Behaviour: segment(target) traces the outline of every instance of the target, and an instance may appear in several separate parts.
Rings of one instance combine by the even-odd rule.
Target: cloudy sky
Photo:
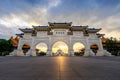
[[[48,25],[48,22],[73,22],[73,25],[87,25],[94,28],[101,28],[103,29],[99,32],[101,33],[105,33],[106,35],[106,37],[115,37],[119,39],[120,37],[120,0],[0,0],[0,38],[4,38],[8,39],[10,36],[14,36],[17,33],[22,33],[17,29],[19,28],[23,28],[30,27],[33,25]]]

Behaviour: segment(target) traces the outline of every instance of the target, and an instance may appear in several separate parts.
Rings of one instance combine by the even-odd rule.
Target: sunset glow
[[[38,49],[38,50],[43,52],[47,52],[47,45],[44,43],[38,43],[40,44],[36,45],[36,49]]]
[[[68,53],[68,48],[67,44],[61,41],[59,41],[55,43],[52,48],[52,52],[55,53],[60,49],[61,50],[63,51],[61,52]]]
[[[75,43],[73,46],[73,48],[74,52],[78,52],[82,49],[86,47],[81,43],[77,42],[79,43]]]
[[[49,22],[73,22],[75,26],[76,25],[87,25],[94,28],[102,28],[101,32],[100,33],[106,34],[105,37],[115,37],[118,39],[120,38],[119,33],[120,35],[120,0],[11,0],[0,0],[0,38],[4,38],[8,39],[12,36],[15,36],[16,33],[22,33],[17,29],[20,28],[27,28],[25,27],[31,28],[33,24],[34,25],[36,26],[41,25],[45,25]]]

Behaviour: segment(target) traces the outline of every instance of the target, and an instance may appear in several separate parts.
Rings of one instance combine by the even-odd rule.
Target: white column
[[[103,47],[101,39],[99,37],[99,49],[97,53],[97,56],[112,56],[111,53],[110,53],[106,50],[103,49]]]
[[[86,47],[85,51],[84,56],[95,56],[95,53],[90,49],[90,45],[88,39],[88,37],[86,37]]]
[[[74,52],[72,43],[71,38],[71,36],[69,36],[69,40],[68,44],[69,42],[68,47],[69,45],[68,50],[68,55],[70,56],[74,56]]]
[[[46,56],[52,56],[52,48],[51,39],[51,35],[49,38],[49,42],[47,51]]]
[[[99,37],[99,50],[103,50],[103,47],[101,39]]]
[[[46,55],[47,56],[52,56],[52,51],[51,47],[48,47],[48,49]]]
[[[30,48],[26,54],[26,56],[36,56],[36,52],[34,48],[34,37],[32,37],[31,44]]]
[[[22,46],[23,46],[21,42],[22,41],[22,37],[21,39],[20,37],[18,46],[17,50],[17,54],[15,53],[16,56],[24,56],[23,49],[22,51]]]
[[[96,56],[104,56],[103,47],[102,43],[100,38],[98,38],[98,48],[99,48],[97,52]]]

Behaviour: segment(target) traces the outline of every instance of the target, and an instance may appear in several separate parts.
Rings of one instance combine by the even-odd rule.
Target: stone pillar
[[[19,49],[17,51],[17,56],[24,56],[23,50]]]
[[[50,49],[48,48],[46,55],[47,56],[52,56],[52,49]]]
[[[17,49],[13,49],[15,50],[13,51],[8,55],[11,56],[17,56],[18,49],[17,51]]]
[[[23,49],[22,51],[22,46],[23,46],[21,42],[22,38],[19,39],[19,44],[17,50],[17,54],[14,55],[20,56],[24,56]]]
[[[98,38],[98,52],[97,50],[96,56],[104,56],[103,47],[102,43],[100,38]]]
[[[34,37],[32,37],[32,41],[31,44],[30,49],[26,54],[26,56],[36,56],[36,52],[34,48]]]
[[[74,51],[71,44],[69,44],[68,51],[68,56],[74,56]]]
[[[111,53],[106,50],[103,50],[104,56],[112,56]]]
[[[31,49],[26,53],[26,56],[36,56],[36,52],[33,48],[29,48]]]
[[[95,53],[90,49],[90,45],[88,39],[88,37],[86,37],[86,47],[85,51],[84,56],[95,56]]]
[[[72,45],[71,35],[69,38],[68,51],[68,56],[74,56],[73,43]]]
[[[70,52],[69,56],[74,56],[74,50],[70,50]]]
[[[51,37],[49,37],[49,43],[48,45],[47,43],[48,47],[47,51],[46,56],[52,56],[52,46],[51,41]]]
[[[98,42],[99,40],[98,44],[99,42],[98,48],[99,46],[99,50],[97,52],[96,56],[112,56],[110,55],[112,54],[107,51],[103,49],[103,47],[101,39],[99,37]]]

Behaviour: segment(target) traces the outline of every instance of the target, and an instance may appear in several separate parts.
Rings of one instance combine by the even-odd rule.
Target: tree
[[[9,40],[1,39],[0,40],[0,56],[10,55],[8,54],[12,51],[13,51],[14,48],[12,44]]]
[[[111,37],[110,39],[107,39],[106,44],[106,50],[110,52],[111,53],[113,53],[111,54],[117,56],[120,50],[120,45],[119,47],[120,43],[116,38]]]

